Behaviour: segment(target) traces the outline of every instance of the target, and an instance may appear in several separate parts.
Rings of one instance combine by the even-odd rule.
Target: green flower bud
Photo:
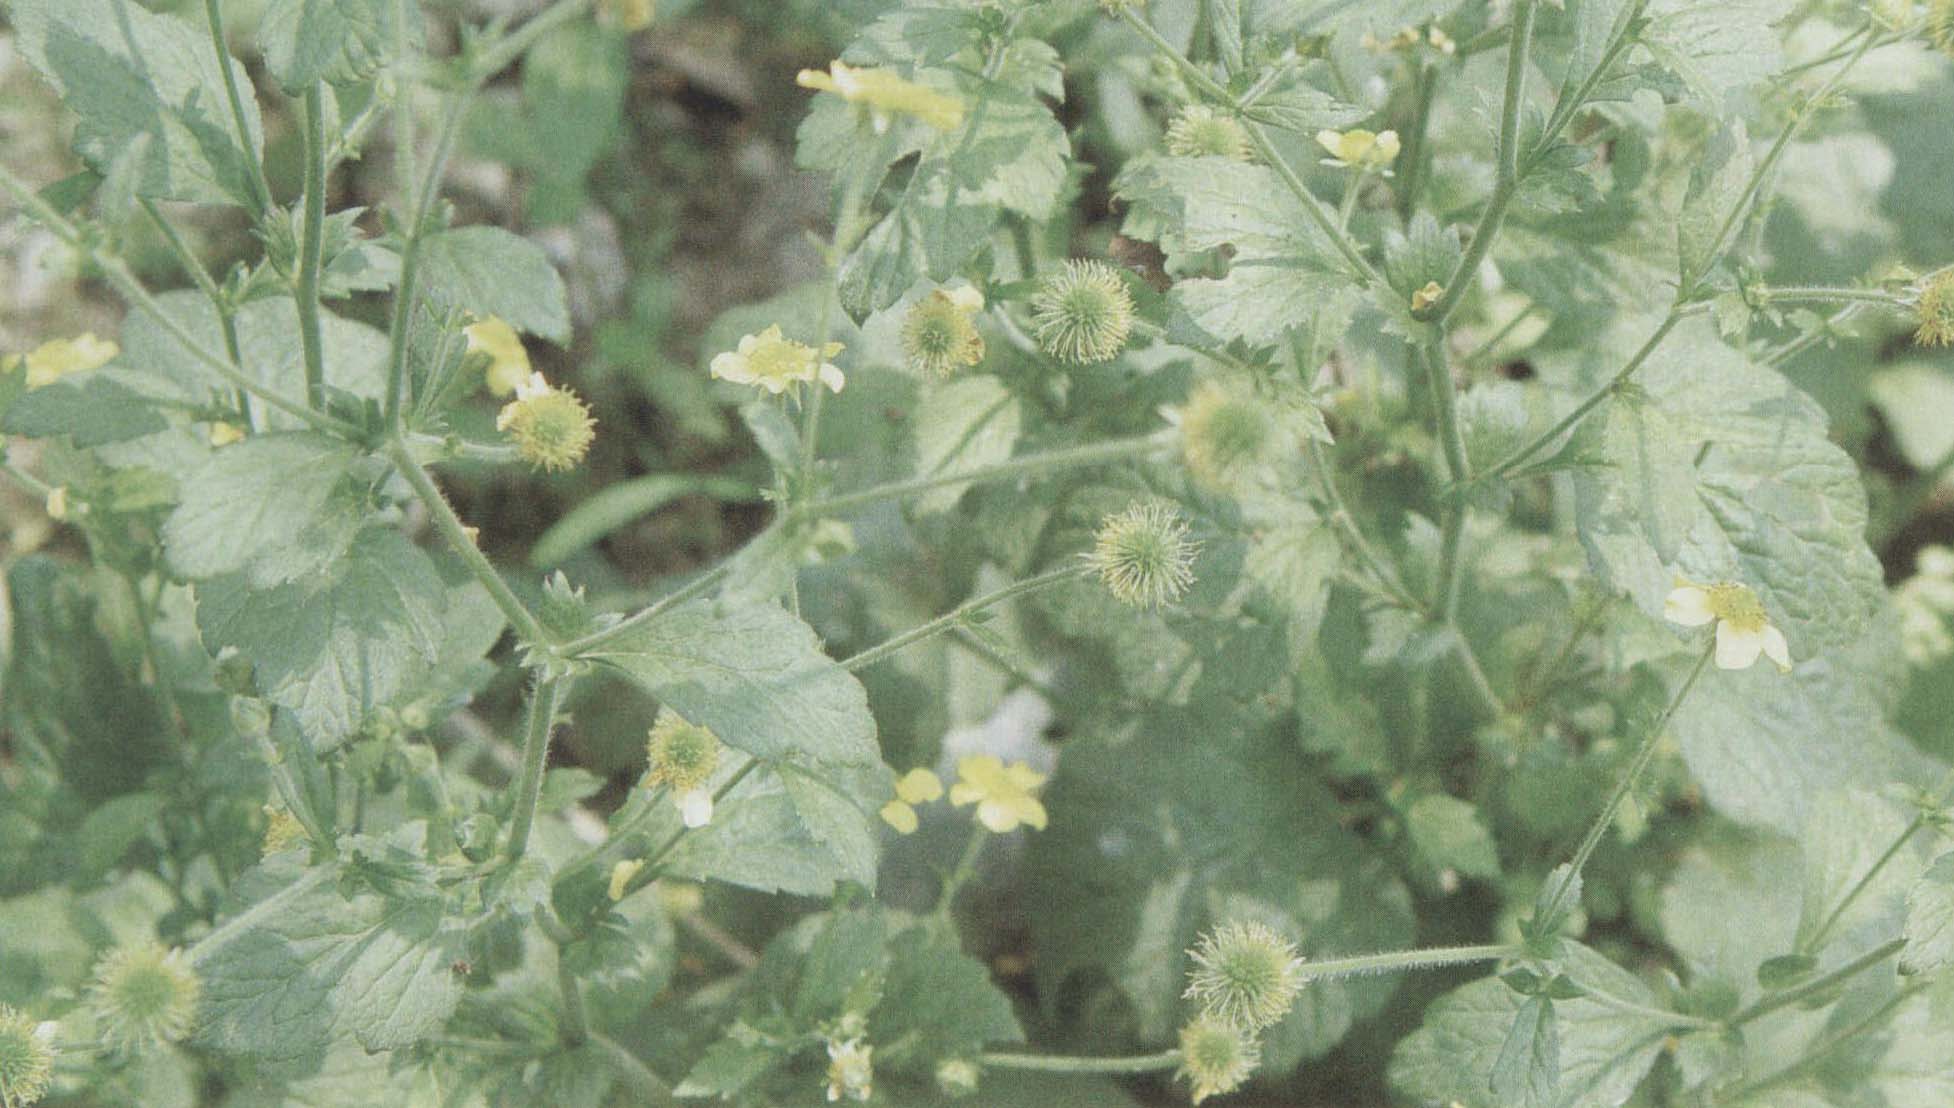
[[[1194,964],[1184,996],[1201,1004],[1205,1016],[1253,1034],[1280,1021],[1290,1010],[1303,985],[1302,964],[1294,946],[1271,928],[1258,922],[1229,922],[1204,936],[1189,954]]]
[[[901,333],[901,343],[909,365],[915,372],[934,378],[945,378],[959,368],[977,365],[985,355],[985,341],[977,329],[973,317],[983,306],[983,298],[976,290],[965,287],[950,293],[938,289],[913,305],[904,317]]]
[[[1107,518],[1099,529],[1093,549],[1086,560],[1112,594],[1123,603],[1139,608],[1155,608],[1179,599],[1193,580],[1191,566],[1200,544],[1187,538],[1188,526],[1175,509],[1163,503],[1136,504],[1123,513]]]
[[[1210,1096],[1221,1095],[1234,1091],[1247,1081],[1260,1061],[1259,1047],[1250,1037],[1224,1022],[1203,1016],[1180,1031],[1182,1062],[1176,1075],[1190,1082],[1193,1103],[1198,1105]]]
[[[1267,457],[1280,431],[1267,403],[1248,393],[1212,383],[1197,388],[1179,414],[1184,461],[1197,479],[1210,488],[1226,492]]]
[[[1032,300],[1033,320],[1038,341],[1045,351],[1064,362],[1083,365],[1114,359],[1126,346],[1134,321],[1135,303],[1118,271],[1102,261],[1068,259],[1061,271],[1045,278]]]
[[[201,985],[188,959],[181,950],[167,950],[154,943],[114,949],[98,962],[90,992],[90,1005],[105,1040],[120,1049],[133,1051],[186,1038],[194,1023]]]

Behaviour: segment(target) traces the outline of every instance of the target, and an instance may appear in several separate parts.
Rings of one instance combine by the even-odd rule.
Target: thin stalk
[[[658,847],[646,857],[644,867],[627,884],[623,894],[627,897],[659,877],[659,865],[691,829],[681,825]],[[763,763],[757,758],[749,758],[712,794],[715,808],[748,776]]]
[[[1076,562],[1015,583],[969,600],[946,614],[841,661],[842,668],[854,671],[873,665],[915,643],[932,637],[962,623],[974,614],[1013,598],[1040,590],[1056,584],[1078,579],[1091,572],[1090,567]]]
[[[30,217],[96,265],[113,288],[133,307],[147,315],[160,325],[179,345],[229,383],[315,428],[356,440],[362,432],[358,427],[286,398],[241,373],[227,359],[211,350],[164,310],[119,256],[107,253],[85,240],[76,227],[41,198],[26,182],[6,168],[0,166],[0,187],[12,194]]]
[[[415,164],[416,135],[414,114],[416,82],[405,72],[410,40],[408,31],[411,5],[413,17],[419,15],[417,0],[393,0],[390,16],[390,28],[394,53],[392,60],[396,92],[391,114],[395,187],[402,206],[410,202],[418,176]]]
[[[1759,289],[1760,298],[1767,302],[1800,303],[1866,303],[1884,305],[1895,308],[1905,308],[1905,301],[1900,297],[1880,290],[1844,287],[1798,286],[1776,286]]]
[[[1851,905],[1870,885],[1877,876],[1930,821],[1929,811],[1921,810],[1909,823],[1903,831],[1851,888],[1801,947],[1801,953],[1811,953],[1821,948],[1823,941]],[[1954,800],[1954,785],[1944,791],[1934,805],[1935,811]]]
[[[152,224],[163,236],[179,266],[206,297],[221,316],[228,314],[227,302],[208,270],[173,223],[165,218],[155,201],[147,197],[139,197],[138,201]]]
[[[801,511],[807,517],[819,517],[886,500],[904,498],[944,487],[1109,463],[1143,457],[1158,451],[1174,440],[1171,432],[1155,434],[1021,456],[998,463],[963,472],[920,477],[829,497],[809,503]]]
[[[1763,1090],[1790,1080],[1824,1060],[1830,1053],[1851,1040],[1882,1023],[1902,1005],[1928,986],[1928,981],[1913,982],[1896,991],[1894,995],[1862,1019],[1806,1049],[1797,1060],[1774,1072],[1760,1077],[1728,1091],[1714,1094],[1712,1103],[1744,1100]]]
[[[1327,451],[1319,440],[1305,436],[1310,466],[1331,509],[1329,520],[1351,551],[1368,572],[1389,595],[1410,610],[1426,612],[1430,609],[1425,602],[1416,597],[1403,585],[1363,535],[1339,490]]]
[[[324,118],[322,83],[316,81],[304,92],[304,204],[298,273],[295,285],[308,405],[317,411],[326,407],[320,300],[326,186]]]
[[[438,132],[434,151],[413,203],[407,235],[401,254],[401,274],[395,294],[389,332],[389,361],[384,409],[386,426],[397,433],[402,427],[410,326],[418,292],[420,252],[453,148],[471,96],[469,90],[458,90],[451,98]]]
[[[1457,407],[1457,397],[1446,362],[1442,323],[1437,334],[1424,351],[1439,437],[1447,471],[1453,487],[1443,515],[1440,558],[1431,607],[1436,619],[1448,625],[1455,623],[1462,573],[1461,551],[1466,512],[1463,491],[1471,475]]]
[[[1695,1028],[1716,1028],[1721,1026],[1717,1021],[1632,1002],[1581,983],[1582,998],[1607,1008],[1660,1021],[1666,1021],[1672,1026]]]
[[[1896,938],[1876,947],[1857,958],[1836,969],[1798,986],[1777,992],[1754,1003],[1731,1017],[1728,1022],[1729,1027],[1740,1027],[1769,1013],[1823,992],[1835,985],[1860,973],[1896,955],[1906,946],[1906,939]]]
[[[1259,123],[1244,118],[1243,123],[1259,158],[1273,169],[1301,205],[1307,218],[1318,227],[1366,284],[1383,284],[1383,278],[1348,233],[1338,227],[1333,213],[1311,191],[1287,160],[1280,155]],[[1121,8],[1122,17],[1159,52],[1179,68],[1193,86],[1205,95],[1225,105],[1238,115],[1244,111],[1244,104],[1161,35],[1133,4]]]
[[[1491,683],[1476,653],[1461,629],[1455,623],[1450,626],[1453,645],[1468,678],[1469,684],[1490,716],[1496,718],[1505,715],[1506,707]]]
[[[1469,369],[1479,368],[1505,340],[1539,309],[1539,302],[1531,302],[1524,308],[1515,314],[1477,347],[1460,359],[1460,364]]]
[[[417,461],[404,441],[396,437],[387,447],[388,456],[425,506],[434,525],[483,586],[521,636],[533,644],[550,644],[552,638],[478,547],[425,468]]]
[[[262,221],[272,207],[272,198],[262,161],[247,157],[253,146],[241,91],[233,71],[233,62],[224,39],[224,19],[221,0],[204,0],[208,27],[219,70],[225,87],[227,101],[240,152],[245,154],[250,162],[249,180],[255,217]]]
[[[1153,1054],[1121,1057],[1089,1057],[993,1052],[980,1054],[977,1059],[979,1065],[991,1068],[1081,1074],[1131,1074],[1163,1071],[1180,1066],[1182,1059],[1182,1051],[1175,1049]]]
[[[1307,960],[1301,965],[1301,975],[1304,981],[1326,980],[1366,974],[1381,973],[1501,960],[1521,954],[1521,948],[1513,944],[1483,944],[1394,951],[1335,959]]]
[[[730,574],[731,568],[727,562],[703,573],[681,588],[659,599],[623,621],[564,644],[561,651],[565,656],[574,657],[587,654],[651,622],[671,608],[704,594],[720,583]]]
[[[1442,297],[1419,316],[1442,326],[1462,303],[1466,290],[1491,249],[1521,181],[1519,153],[1519,126],[1537,7],[1537,0],[1520,0],[1513,17],[1513,32],[1508,45],[1508,60],[1500,130],[1496,149],[1497,173],[1496,184],[1472,236],[1471,243],[1445,283]]]
[[[1405,137],[1401,160],[1403,167],[1399,177],[1397,193],[1397,207],[1402,218],[1408,222],[1416,208],[1419,194],[1423,187],[1424,167],[1427,157],[1428,132],[1440,73],[1439,66],[1427,63],[1420,66],[1415,79],[1414,92],[1416,97],[1412,122]]]
[[[947,920],[951,917],[957,895],[975,872],[976,863],[982,852],[988,832],[981,822],[973,818],[970,836],[958,861],[941,886],[934,912],[937,917]]]
[[[516,783],[517,797],[506,856],[510,863],[520,859],[526,852],[539,798],[554,722],[572,678],[556,679],[539,677],[531,693],[520,772]]]
[[[1650,763],[1671,720],[1697,683],[1715,651],[1713,638],[1650,730],[1626,771],[1618,781],[1599,814],[1590,826],[1567,868],[1544,901],[1544,907],[1535,924],[1556,926],[1566,906],[1564,902],[1570,893],[1572,887],[1613,821],[1621,805]]]
[[[273,743],[268,733],[258,730],[252,737],[272,777],[274,786],[289,813],[302,825],[312,843],[323,849],[331,849],[334,841],[322,828],[309,802],[286,766],[282,755]]]
[[[1635,40],[1635,30],[1650,0],[1634,0],[1631,4],[1619,14],[1613,26],[1609,42],[1597,64],[1570,95],[1564,86],[1541,136],[1530,153],[1529,160],[1541,156],[1572,121],[1575,115],[1592,97],[1611,72],[1615,63]]]

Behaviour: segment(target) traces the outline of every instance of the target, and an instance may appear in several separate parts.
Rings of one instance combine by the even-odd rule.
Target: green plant
[[[1906,259],[1806,247],[1817,142],[1866,138],[1872,60],[1945,95],[1946,5],[1598,0],[1310,5],[1251,0],[899,0],[815,12],[822,26],[859,14],[840,59],[803,71],[797,161],[830,186],[819,279],[723,316],[692,379],[734,406],[765,469],[770,518],[752,539],[625,606],[487,554],[442,487],[462,473],[574,472],[613,430],[523,344],[573,341],[567,287],[541,246],[492,224],[461,225],[442,191],[472,103],[516,62],[537,105],[579,105],[495,141],[538,185],[531,214],[576,213],[618,121],[643,2],[555,0],[521,23],[462,24],[449,54],[415,0],[266,0],[254,42],[267,88],[230,52],[221,0],[175,15],[126,0],[10,0],[15,46],[72,110],[81,172],[41,189],[2,169],[0,187],[130,309],[118,335],[52,338],[0,373],[0,431],[35,448],[4,469],[85,545],[86,557],[13,559],[0,638],[0,1104],[499,1104],[1128,1103],[1133,1096],[1543,1106],[1944,1104],[1954,1086],[1954,879],[1945,724],[1918,723],[1954,644],[1945,550],[1888,592],[1860,467],[1783,368],[1835,346],[1868,363],[1918,345],[1882,405],[1909,448],[1908,406],[1944,414],[1954,233],[1918,238]],[[641,703],[627,790],[554,758],[565,724]],[[441,725],[520,686],[506,782]],[[382,211],[331,207],[330,184],[387,127],[394,180]],[[596,495],[543,563],[697,483]],[[213,272],[183,229],[181,204],[221,211],[252,234],[247,260]],[[1881,528],[1909,522],[1954,460],[1954,442],[1918,455]],[[274,109],[296,136],[298,192],[282,204],[264,155]],[[1026,691],[1064,728],[1056,749],[1008,731],[1007,694]],[[187,287],[156,293],[125,257],[140,235],[162,242]],[[986,874],[1001,835],[1024,840],[1010,878]],[[943,735],[989,722],[985,741],[951,749]]]

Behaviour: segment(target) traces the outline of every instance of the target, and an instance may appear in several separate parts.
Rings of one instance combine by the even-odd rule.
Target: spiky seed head
[[[1954,57],[1954,0],[1930,0],[1926,24],[1928,36],[1935,48],[1950,57]]]
[[[718,767],[721,742],[711,730],[691,723],[669,708],[663,708],[659,713],[649,733],[647,748],[649,768],[645,784],[653,787],[663,785],[679,795],[701,788],[709,781]]]
[[[1138,608],[1155,608],[1178,600],[1193,580],[1192,565],[1200,544],[1188,538],[1188,526],[1175,508],[1160,502],[1140,503],[1103,521],[1087,561],[1111,593],[1121,602]]]
[[[909,365],[915,372],[934,378],[944,378],[961,368],[977,365],[985,356],[986,344],[976,326],[969,298],[956,296],[939,289],[914,304],[905,315],[901,331],[901,343]],[[982,300],[979,295],[974,303],[981,308]]]
[[[1246,474],[1265,459],[1276,440],[1278,428],[1267,404],[1246,392],[1210,382],[1197,388],[1181,411],[1180,421],[1183,458],[1192,474],[1205,485],[1223,492],[1233,487]]]
[[[1921,289],[1916,305],[1919,325],[1915,335],[1915,341],[1924,346],[1943,346],[1954,345],[1954,268],[1941,273],[1930,281]],[[1954,0],[1947,0],[1950,43],[1954,47]]]
[[[959,1098],[973,1095],[979,1089],[980,1071],[976,1063],[969,1059],[945,1059],[936,1067],[935,1078],[939,1091],[950,1098]]]
[[[116,948],[98,961],[90,991],[90,1005],[104,1039],[119,1049],[134,1051],[185,1038],[194,1025],[201,984],[187,956],[180,950],[168,950],[155,943]]]
[[[1211,1096],[1227,1094],[1237,1089],[1246,1082],[1260,1062],[1259,1047],[1251,1037],[1222,1021],[1203,1016],[1184,1027],[1180,1033],[1182,1061],[1176,1075],[1190,1083],[1192,1103],[1198,1105]]]
[[[1280,1021],[1290,1010],[1303,985],[1302,962],[1294,946],[1266,924],[1251,921],[1224,923],[1202,938],[1189,955],[1194,964],[1184,996],[1201,1004],[1204,1014],[1252,1035]]]
[[[1036,336],[1042,348],[1057,359],[1074,364],[1089,364],[1107,361],[1118,355],[1127,343],[1134,323],[1135,305],[1127,286],[1115,268],[1099,260],[1068,260],[1060,271],[1045,278],[1031,300]]]
[[[1206,105],[1197,104],[1183,107],[1170,122],[1165,135],[1165,144],[1169,153],[1178,157],[1216,156],[1244,162],[1249,158],[1250,140],[1241,123],[1233,117]]]
[[[548,471],[567,470],[582,461],[594,440],[594,422],[586,405],[573,392],[550,385],[540,374],[532,373],[527,381],[517,386],[515,397],[498,415],[497,428],[513,438],[519,455],[531,464]]]
[[[55,1053],[51,1040],[52,1025],[39,1025],[25,1014],[9,1006],[0,1005],[0,1093],[4,1093],[11,1103],[25,1107],[38,1102],[45,1094],[52,1080]]]

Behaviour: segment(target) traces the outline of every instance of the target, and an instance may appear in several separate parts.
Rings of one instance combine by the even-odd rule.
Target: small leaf
[[[1901,971],[1912,974],[1939,972],[1954,964],[1954,853],[1947,853],[1938,858],[1908,894],[1904,934],[1908,944],[1901,956]]]
[[[271,0],[259,24],[258,38],[265,55],[266,68],[287,93],[297,94],[320,79],[342,84],[367,78],[392,54],[394,0]],[[422,31],[422,20],[417,5],[405,5],[401,10],[407,14],[401,30],[410,48],[418,44]]]
[[[1407,827],[1413,843],[1432,865],[1441,869],[1453,869],[1469,877],[1491,878],[1499,876],[1500,868],[1496,848],[1490,833],[1480,819],[1475,806],[1463,800],[1443,794],[1430,794],[1416,800],[1406,814]]]

